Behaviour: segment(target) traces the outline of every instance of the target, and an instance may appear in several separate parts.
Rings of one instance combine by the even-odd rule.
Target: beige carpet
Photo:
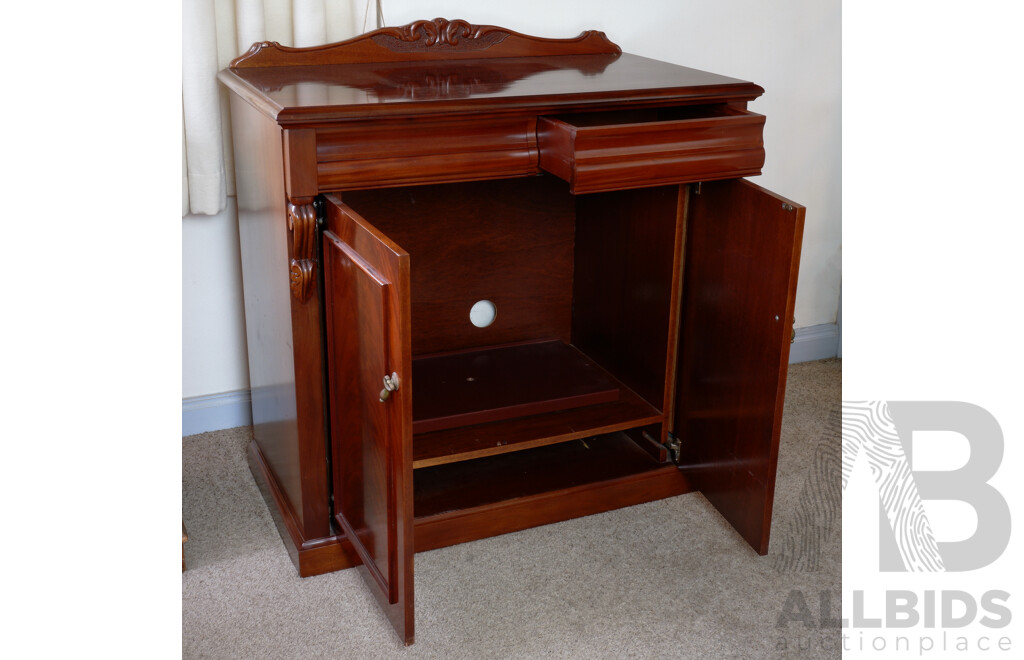
[[[183,516],[190,538],[184,549],[189,568],[182,576],[183,658],[803,658],[840,657],[839,629],[807,628],[803,622],[778,622],[784,607],[792,619],[804,603],[817,623],[821,599],[831,602],[831,616],[838,616],[841,587],[841,529],[839,491],[841,361],[831,360],[791,366],[783,426],[770,554],[759,558],[699,493],[415,555],[416,645],[402,647],[355,570],[299,579],[244,461],[249,429],[232,429],[183,438]]]

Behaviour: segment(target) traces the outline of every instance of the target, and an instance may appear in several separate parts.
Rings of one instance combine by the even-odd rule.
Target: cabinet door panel
[[[409,256],[337,199],[328,198],[323,247],[327,358],[331,417],[331,441],[335,520],[351,540],[362,561],[364,577],[406,644],[413,640],[411,401],[408,284]],[[398,390],[385,392],[385,376],[397,375]]]
[[[786,375],[793,327],[793,309],[805,209],[745,180],[706,183],[691,192],[686,255],[679,366],[674,430],[681,442],[680,464],[690,480],[760,554],[767,553]]]

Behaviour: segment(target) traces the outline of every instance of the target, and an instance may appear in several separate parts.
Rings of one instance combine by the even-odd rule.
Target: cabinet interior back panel
[[[412,353],[419,355],[530,340],[553,338],[569,343],[571,330],[575,207],[564,183],[548,175],[518,179],[344,192],[341,199],[410,254],[411,263]],[[497,312],[492,324],[481,329],[470,322],[470,308],[481,299],[493,302]]]

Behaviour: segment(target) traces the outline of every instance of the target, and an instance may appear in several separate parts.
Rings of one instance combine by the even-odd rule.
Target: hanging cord
[[[384,20],[382,6],[382,0],[376,0],[376,26],[378,29],[384,27]],[[362,28],[362,32],[366,33],[367,21],[369,16],[370,4],[372,0],[367,0],[364,12],[364,19]]]

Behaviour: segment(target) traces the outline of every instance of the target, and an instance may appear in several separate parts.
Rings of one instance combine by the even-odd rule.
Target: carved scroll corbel
[[[289,268],[291,293],[296,299],[302,302],[307,300],[311,292],[315,271],[315,259],[317,214],[315,204],[311,201],[307,203],[299,204],[289,202],[287,207],[288,227],[292,235],[292,247]]]

